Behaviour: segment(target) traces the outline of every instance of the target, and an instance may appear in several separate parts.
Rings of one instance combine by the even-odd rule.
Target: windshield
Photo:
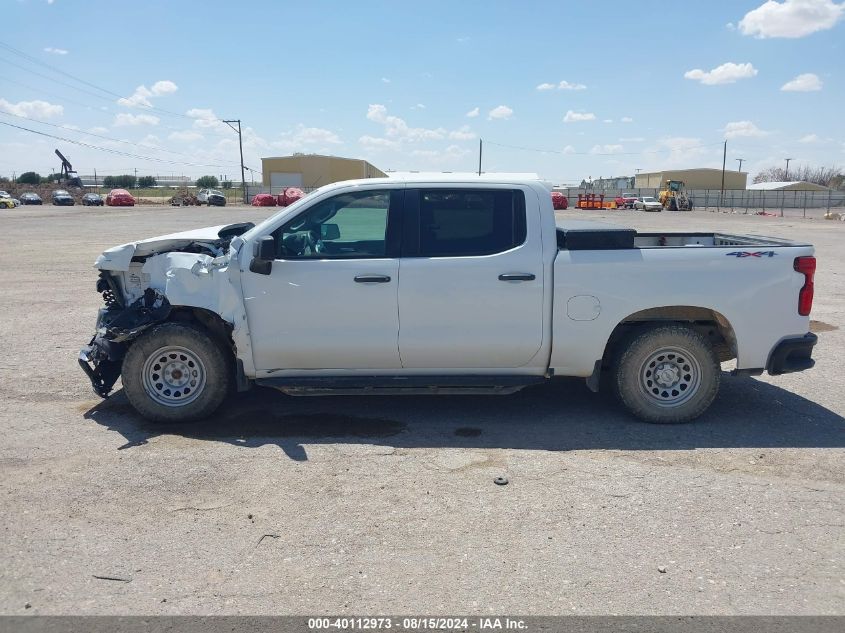
[[[644,197],[643,200],[645,202],[655,202],[655,198],[651,197]]]

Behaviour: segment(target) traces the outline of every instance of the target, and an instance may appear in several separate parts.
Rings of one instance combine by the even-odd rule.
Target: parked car
[[[218,190],[210,189],[202,189],[197,193],[197,197],[199,204],[206,204],[209,206],[226,206],[226,199],[224,194]]]
[[[277,201],[276,197],[270,194],[257,194],[252,201],[252,206],[267,207],[277,206]]]
[[[22,194],[20,198],[21,204],[26,205],[43,205],[43,200],[37,193],[33,192],[27,192]]]
[[[304,191],[296,187],[286,187],[277,197],[278,206],[285,207],[290,205],[304,197],[306,195]]]
[[[568,207],[568,198],[563,194],[559,192],[554,191],[550,193],[554,210],[566,210]]]
[[[634,208],[638,210],[649,211],[662,211],[662,205],[656,198],[648,196],[638,198],[634,204]]]
[[[301,395],[332,392],[393,393],[455,391],[509,393],[556,376],[580,376],[594,392],[609,383],[630,412],[647,422],[672,423],[690,421],[706,411],[716,396],[722,376],[720,362],[736,359],[737,375],[779,374],[810,369],[817,336],[809,332],[815,265],[813,246],[779,238],[703,232],[638,232],[622,226],[579,220],[557,222],[548,190],[541,181],[490,176],[477,178],[414,176],[340,182],[328,185],[259,224],[243,223],[193,230],[132,242],[106,250],[95,262],[101,273],[97,285],[107,305],[99,311],[95,333],[78,360],[99,396],[107,397],[119,375],[129,403],[142,415],[157,422],[196,419],[212,415],[230,390],[259,385]]]
[[[60,189],[53,191],[51,198],[52,198],[52,204],[58,206],[71,206],[75,205],[75,201],[71,194],[68,191]]]
[[[618,208],[632,209],[635,208],[635,204],[638,199],[635,194],[627,193],[623,193],[614,199]]]
[[[4,191],[0,191],[0,208],[10,209],[16,206],[14,200],[8,192]]]
[[[111,206],[135,206],[135,199],[126,189],[113,189],[107,194],[106,201],[106,205]]]
[[[104,201],[101,195],[93,192],[90,192],[83,195],[82,200],[82,204],[86,206],[104,206]]]

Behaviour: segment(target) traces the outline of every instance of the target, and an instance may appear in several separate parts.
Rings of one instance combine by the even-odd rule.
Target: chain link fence
[[[718,211],[751,214],[772,214],[784,217],[821,217],[830,212],[841,213],[845,212],[845,190],[812,191],[808,190],[724,190],[694,190],[686,189],[686,193],[693,203],[695,210]],[[633,194],[639,197],[649,196],[657,198],[660,190],[651,188],[633,188],[622,190],[602,190],[579,188],[554,188],[569,198],[570,208],[574,206],[580,194],[591,194],[604,195],[606,202],[624,194]]]

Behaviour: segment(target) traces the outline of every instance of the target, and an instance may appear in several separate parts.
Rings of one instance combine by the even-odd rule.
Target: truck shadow
[[[340,443],[380,444],[397,448],[443,447],[527,449],[557,451],[592,449],[638,450],[689,450],[699,448],[829,448],[845,446],[845,419],[822,406],[786,390],[752,378],[735,378],[724,374],[720,395],[707,414],[692,424],[666,426],[640,423],[626,414],[610,395],[590,393],[581,379],[559,379],[507,396],[358,396],[289,397],[270,389],[257,388],[233,397],[210,419],[187,424],[155,425],[137,415],[120,392],[87,411],[84,417],[121,434],[127,440],[119,449],[137,447],[160,435],[177,435],[193,439],[223,442],[246,448],[276,445],[292,460],[307,461],[307,444]]]

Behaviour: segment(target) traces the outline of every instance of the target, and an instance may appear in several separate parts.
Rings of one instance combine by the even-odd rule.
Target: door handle
[[[382,275],[359,275],[354,277],[354,281],[357,283],[388,283],[392,280],[390,276]]]
[[[504,281],[528,281],[535,280],[536,276],[534,274],[526,273],[511,273],[507,274],[500,274],[498,277],[499,280]]]

